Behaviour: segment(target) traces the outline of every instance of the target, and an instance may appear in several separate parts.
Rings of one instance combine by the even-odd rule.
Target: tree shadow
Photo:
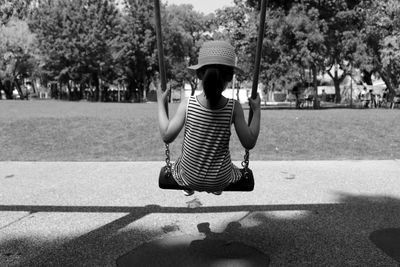
[[[38,248],[45,247],[33,258],[19,258],[16,262],[21,266],[105,266],[114,265],[117,258],[153,241],[161,236],[172,239],[183,235],[179,230],[179,225],[175,225],[168,221],[161,223],[159,231],[140,229],[120,230],[150,214],[194,214],[199,215],[209,213],[221,214],[239,212],[248,212],[242,219],[228,222],[224,231],[220,232],[213,230],[216,226],[206,221],[198,221],[198,229],[194,231],[196,238],[186,236],[185,246],[194,247],[200,245],[206,248],[208,240],[220,240],[230,243],[236,242],[255,249],[265,255],[269,256],[273,266],[299,266],[306,265],[329,266],[396,266],[399,262],[399,239],[388,238],[388,234],[398,234],[400,211],[400,200],[392,197],[338,194],[338,203],[270,205],[217,206],[190,208],[182,207],[164,207],[152,205],[142,207],[48,206],[0,205],[0,211],[25,211],[33,213],[42,212],[120,213],[127,213],[118,219],[60,245],[45,241],[37,244]],[[24,243],[35,243],[35,240],[17,238],[0,243],[0,251],[4,251],[8,248],[24,247]],[[165,243],[161,241],[157,246],[158,250],[169,255],[183,248],[182,244]]]
[[[374,244],[388,255],[400,263],[400,228],[387,228],[385,229],[380,229],[375,231],[370,234],[370,239]]]

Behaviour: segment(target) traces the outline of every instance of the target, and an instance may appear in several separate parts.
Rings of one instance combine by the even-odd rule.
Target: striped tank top
[[[231,133],[231,127],[235,100],[229,99],[226,105],[222,109],[213,110],[203,107],[198,101],[196,95],[189,98],[186,112],[185,129],[181,155],[173,166],[172,172],[174,177],[178,184],[187,186],[194,190],[212,192],[222,190],[231,183],[240,179],[240,172],[238,168],[232,164],[229,148],[229,144]]]

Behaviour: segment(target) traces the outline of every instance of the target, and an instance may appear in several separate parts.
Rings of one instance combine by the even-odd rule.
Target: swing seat
[[[252,171],[249,169],[247,169],[247,174],[245,177],[244,170],[245,169],[241,169],[242,176],[240,180],[237,182],[226,187],[223,191],[246,191],[248,192],[253,191],[254,187],[254,179]],[[172,176],[171,173],[166,170],[166,166],[165,166],[161,168],[159,176],[159,186],[161,189],[182,190],[191,190],[190,188],[177,184],[175,180]]]

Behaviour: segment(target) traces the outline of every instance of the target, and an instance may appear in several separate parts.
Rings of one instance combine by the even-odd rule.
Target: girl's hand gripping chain
[[[168,88],[163,92],[160,86],[157,90],[157,101],[158,103],[162,103],[164,105],[166,103],[167,103],[169,95],[170,89],[171,88]]]
[[[170,120],[169,118],[166,106],[167,107],[170,90],[169,88],[163,92],[160,87],[157,91],[158,114],[159,126],[161,136],[164,142],[168,144],[172,142],[177,136],[184,125],[185,117],[185,112],[187,100],[182,100],[174,116],[172,116]]]
[[[249,98],[249,103],[250,107],[253,111],[254,112],[260,110],[261,104],[261,100],[259,94],[257,94],[257,97],[255,99]]]

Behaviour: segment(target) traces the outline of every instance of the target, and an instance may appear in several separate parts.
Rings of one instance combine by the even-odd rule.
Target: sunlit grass
[[[121,161],[164,160],[164,146],[159,136],[157,120],[157,106],[153,104],[129,104],[45,101],[4,101],[0,102],[0,160],[5,161]],[[359,159],[400,159],[400,137],[399,110],[379,109],[340,109],[306,110],[285,109],[279,110],[268,109],[262,111],[261,133],[256,148],[251,151],[251,160],[298,160]],[[236,160],[242,159],[244,151],[241,147],[236,135],[233,130],[231,146],[232,158]],[[172,157],[176,158],[179,153],[183,137],[182,133],[171,146]],[[170,104],[170,113],[174,114],[177,104]]]

